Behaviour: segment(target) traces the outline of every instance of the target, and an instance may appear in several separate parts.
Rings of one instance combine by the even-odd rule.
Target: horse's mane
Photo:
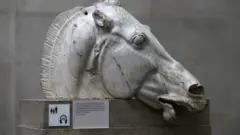
[[[46,39],[44,42],[44,47],[42,60],[41,67],[41,81],[40,81],[43,91],[47,98],[48,97],[53,97],[57,96],[53,92],[51,88],[51,82],[50,84],[51,79],[52,71],[51,71],[54,66],[53,65],[57,58],[59,52],[54,49],[55,48],[56,48],[63,45],[64,41],[64,37],[65,31],[66,26],[71,22],[71,20],[82,12],[83,7],[75,7],[75,8],[68,10],[59,14],[55,19],[50,26],[48,31],[46,35]]]

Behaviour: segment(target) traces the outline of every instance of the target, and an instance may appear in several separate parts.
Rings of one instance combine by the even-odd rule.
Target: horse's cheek
[[[102,72],[101,70],[102,81],[105,87],[111,95],[115,97],[116,98],[131,98],[134,94],[133,90],[132,92],[131,90],[127,82],[128,81],[124,79],[124,76],[122,72],[119,67],[119,66],[115,61],[113,57],[107,52],[105,55],[102,65]]]

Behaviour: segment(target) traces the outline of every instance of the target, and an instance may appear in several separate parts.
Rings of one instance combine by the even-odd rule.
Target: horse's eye
[[[143,33],[135,35],[132,39],[132,43],[137,47],[142,47],[144,43],[146,40],[146,35]]]

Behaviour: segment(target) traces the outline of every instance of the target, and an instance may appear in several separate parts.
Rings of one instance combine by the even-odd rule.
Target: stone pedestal
[[[173,123],[169,123],[165,122],[162,118],[161,112],[152,109],[137,100],[109,100],[109,128],[105,129],[87,129],[75,130],[70,128],[52,129],[54,128],[49,129],[47,116],[48,112],[48,104],[53,102],[62,103],[72,103],[72,101],[62,101],[40,100],[20,100],[20,115],[18,129],[18,135],[211,135],[211,130],[209,114],[209,104],[204,111],[194,114],[190,114],[185,112],[181,109],[177,110],[177,120]]]

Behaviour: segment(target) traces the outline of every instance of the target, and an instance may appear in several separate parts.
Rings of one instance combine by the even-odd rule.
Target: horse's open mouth
[[[182,109],[187,110],[190,112],[195,112],[201,110],[205,107],[206,103],[206,99],[202,98],[204,99],[194,99],[187,97],[174,95],[168,94],[164,95],[162,95],[158,96],[157,100],[161,103],[166,105],[167,103],[168,107],[170,105],[172,106],[174,110]]]
[[[179,110],[184,111],[192,111],[193,107],[192,109],[191,105],[189,105],[186,103],[177,102],[173,100],[163,98],[159,97],[157,98],[159,99],[157,99],[160,103],[164,105],[166,105],[170,106],[168,105],[172,106],[175,111]]]
[[[172,96],[166,95],[161,95],[160,97],[159,95],[157,99],[159,103],[163,105],[163,118],[167,121],[174,121],[179,114],[181,114],[181,112],[193,112],[194,108],[195,109],[193,105],[188,101],[190,100],[187,100],[187,97],[176,98]]]

